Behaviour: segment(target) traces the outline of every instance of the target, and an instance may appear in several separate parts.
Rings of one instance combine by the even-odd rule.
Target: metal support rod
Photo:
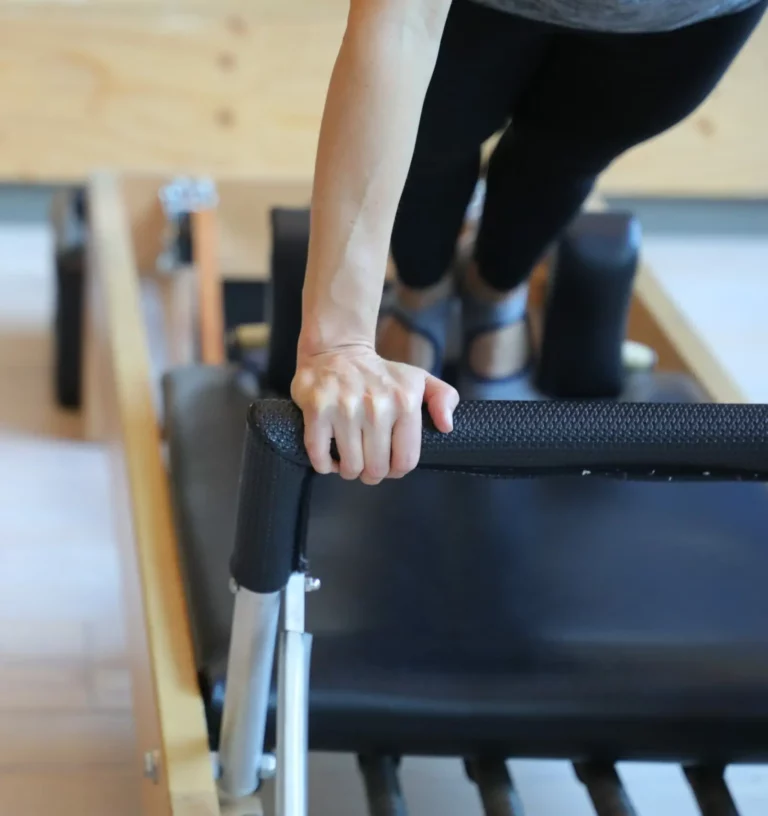
[[[616,770],[612,764],[594,763],[574,763],[574,769],[578,778],[587,789],[596,812],[598,816],[637,816],[637,812],[632,804]]]
[[[251,795],[259,786],[259,772],[263,761],[265,732],[280,604],[280,593],[258,594],[239,587],[235,600],[232,632],[228,660],[219,754],[221,773],[219,784],[222,793],[228,798],[239,798]]]
[[[280,636],[280,653],[278,677],[277,760],[276,795],[276,816],[308,816],[308,734],[309,676],[311,645],[311,636],[304,632],[304,596],[306,587],[305,576],[299,572],[291,576],[283,595],[283,617]]]
[[[499,758],[495,759],[478,758],[465,761],[465,767],[468,777],[477,785],[484,811],[485,816],[525,816],[522,801],[514,787],[513,782],[504,759]]]
[[[724,768],[715,766],[689,766],[684,768],[684,772],[693,793],[703,816],[739,816],[739,812],[731,795],[724,777]]]
[[[358,762],[364,781],[370,816],[407,816],[407,808],[398,779],[397,762],[394,758],[388,756],[370,755],[362,755],[358,757]]]

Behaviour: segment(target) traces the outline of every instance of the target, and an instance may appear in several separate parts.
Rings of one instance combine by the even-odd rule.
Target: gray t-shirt
[[[646,33],[671,30],[717,16],[738,11],[755,4],[758,0],[474,0],[481,4],[537,21],[573,28],[620,33]]]

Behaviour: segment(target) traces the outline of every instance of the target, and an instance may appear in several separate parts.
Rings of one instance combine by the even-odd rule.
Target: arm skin
[[[311,463],[318,473],[340,472],[341,477],[375,485],[385,478],[399,478],[417,466],[421,444],[422,406],[425,402],[437,428],[449,433],[458,397],[457,391],[419,368],[382,359],[375,351],[375,335],[394,220],[411,161],[424,101],[437,56],[451,0],[352,0],[347,28],[331,79],[319,141],[313,193],[310,242],[296,370],[290,393],[304,415],[304,439]],[[330,460],[330,439],[336,440],[340,463]]]
[[[423,103],[435,63],[451,0],[352,0],[346,32],[331,78],[320,135],[316,164],[311,217],[312,225],[303,306],[303,323],[299,348],[299,357],[348,346],[373,347],[393,224],[413,152]]]

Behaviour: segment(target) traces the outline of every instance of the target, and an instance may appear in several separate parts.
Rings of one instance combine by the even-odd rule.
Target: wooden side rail
[[[91,180],[88,189],[92,216],[91,259],[89,275],[90,348],[97,352],[89,357],[91,387],[87,396],[99,403],[103,438],[112,453],[115,506],[122,559],[133,678],[133,698],[140,755],[137,759],[137,778],[143,773],[145,761],[151,766],[143,782],[144,811],[152,816],[216,816],[220,813],[209,752],[203,704],[199,693],[175,537],[167,476],[161,452],[161,438],[153,399],[149,352],[141,311],[138,273],[135,265],[126,208],[117,178],[100,174]]]

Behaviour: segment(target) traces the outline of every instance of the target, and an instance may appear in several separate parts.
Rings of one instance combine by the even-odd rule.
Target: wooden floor
[[[116,547],[112,539],[105,454],[79,440],[79,418],[54,409],[51,393],[51,358],[50,321],[53,279],[40,243],[49,240],[42,227],[0,228],[0,813],[16,816],[137,816],[139,804],[129,678],[124,657],[124,627],[120,611],[120,579]]]

